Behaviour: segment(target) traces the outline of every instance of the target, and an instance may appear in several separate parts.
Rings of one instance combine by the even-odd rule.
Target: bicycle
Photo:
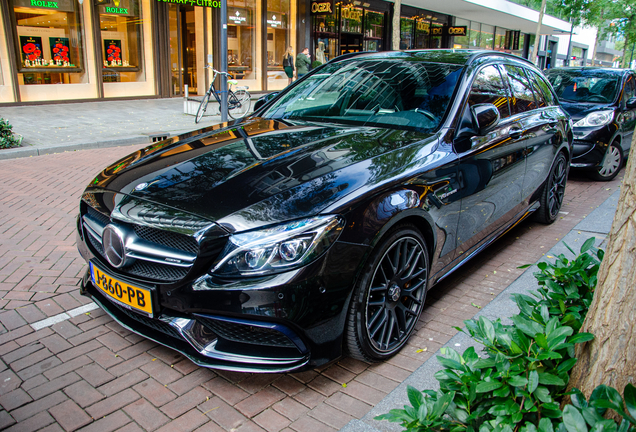
[[[242,117],[249,111],[251,100],[251,95],[244,88],[237,88],[237,92],[231,91],[231,86],[238,84],[238,81],[234,79],[228,79],[227,104],[229,116],[233,119],[237,119]],[[210,86],[203,98],[197,111],[195,119],[195,123],[199,123],[206,111],[212,94],[221,107],[221,102],[220,95],[221,91],[217,91],[213,85],[218,74],[230,77],[232,76],[228,73],[215,70],[210,66],[206,66],[206,69],[212,69],[214,73]]]

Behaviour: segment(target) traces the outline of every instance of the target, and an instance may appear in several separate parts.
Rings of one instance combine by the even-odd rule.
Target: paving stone
[[[74,431],[92,422],[92,418],[87,415],[76,403],[70,400],[65,401],[65,402],[50,409],[49,412],[55,419],[67,432]]]
[[[105,416],[121,408],[122,408],[139,399],[139,395],[131,389],[127,389],[122,392],[96,403],[90,407],[86,408],[86,412],[95,419]]]
[[[83,408],[91,405],[105,398],[103,394],[98,391],[91,385],[87,382],[83,380],[64,388],[64,393]]]
[[[128,373],[101,386],[96,389],[98,390],[106,396],[111,396],[144,380],[149,377],[143,372],[137,369],[135,369]]]
[[[290,420],[271,409],[267,409],[255,417],[253,421],[268,432],[277,432],[283,429],[288,426],[291,422]]]
[[[0,405],[7,411],[11,411],[32,401],[33,400],[22,388],[18,388],[4,395],[0,396]]]
[[[292,423],[290,426],[291,429],[298,432],[336,432],[337,430],[311,417],[305,416]]]
[[[198,409],[226,430],[236,429],[242,424],[246,422],[247,420],[242,414],[219,398],[213,397],[208,401],[200,405]]]
[[[309,412],[308,415],[338,430],[345,426],[345,425],[355,418],[326,404],[321,404]]]
[[[94,363],[92,363],[77,370],[77,372],[82,378],[95,387],[97,387],[116,378],[100,366]]]
[[[357,419],[361,418],[369,412],[373,407],[373,406],[341,392],[338,392],[327,399],[325,403],[337,409],[338,410],[350,415]]]
[[[162,361],[155,358],[149,362],[140,367],[141,370],[145,372],[156,380],[160,383],[165,385],[175,381],[178,379],[182,378],[182,374],[167,365]]]
[[[181,395],[189,391],[211,379],[215,377],[216,374],[210,370],[205,368],[199,368],[193,372],[174,382],[168,385],[168,388],[177,394]]]
[[[217,396],[221,398],[230,405],[234,405],[249,396],[250,394],[233,384],[229,382],[223,377],[217,377],[203,384],[203,386]]]
[[[58,390],[62,389],[80,380],[80,377],[76,373],[72,372],[67,374],[29,390],[29,395],[34,399],[39,399]]]
[[[160,407],[177,398],[175,394],[163,385],[152,378],[150,378],[134,386],[133,389],[143,397],[145,398],[155,406]]]
[[[69,399],[60,391],[58,391],[41,399],[32,402],[12,411],[11,415],[20,423],[27,419],[32,417],[39,413],[40,413]],[[39,427],[47,426],[45,424]]]
[[[123,426],[127,424],[132,424],[130,417],[121,410],[119,410],[112,413],[101,418],[97,419],[92,423],[85,427],[79,430],[82,432],[111,432],[117,430]]]
[[[285,394],[273,387],[270,386],[263,389],[257,393],[252,395],[240,402],[235,406],[242,414],[249,418],[253,417],[278,401],[284,398]]]
[[[173,419],[183,414],[193,408],[209,399],[211,395],[211,393],[201,387],[198,387],[194,389],[161,407],[161,411]]]
[[[6,432],[30,432],[38,430],[43,428],[48,425],[55,422],[55,420],[48,412],[44,411],[39,413],[35,415],[22,420],[18,420],[18,423],[15,424],[7,429],[6,428]]]
[[[4,370],[6,371],[0,372],[0,395],[4,395],[14,390],[19,387],[22,381],[13,371],[9,370]]]
[[[309,410],[309,408],[297,401],[290,397],[287,397],[273,405],[272,408],[276,411],[292,421],[297,419],[306,414]]]
[[[64,362],[60,365],[54,368],[52,368],[44,372],[44,376],[51,380],[63,375],[81,368],[86,365],[92,362],[87,356],[80,356]]]
[[[145,399],[142,398],[134,402],[123,408],[126,413],[138,424],[145,430],[152,431],[156,429],[171,420],[167,417]]]

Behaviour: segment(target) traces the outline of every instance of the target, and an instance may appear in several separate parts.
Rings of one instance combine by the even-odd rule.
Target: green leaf
[[[552,423],[548,418],[542,418],[539,422],[538,428],[538,432],[554,432],[553,428]]]
[[[426,403],[422,403],[419,407],[418,412],[418,419],[420,423],[425,423],[427,419],[428,411],[428,407]]]
[[[510,378],[508,381],[509,384],[515,387],[524,387],[527,383],[528,385],[528,379],[522,376],[517,375]]]
[[[413,387],[409,385],[407,387],[407,394],[409,401],[414,408],[417,409],[424,403],[424,398],[422,392]]]
[[[595,242],[595,238],[593,237],[592,237],[585,241],[580,250],[581,255],[582,254],[586,252],[592,248],[594,246]]]
[[[581,409],[586,408],[588,405],[587,401],[584,396],[582,392],[578,389],[574,387],[570,393],[570,395],[572,403],[576,408]]]
[[[509,396],[510,392],[510,386],[505,385],[505,386],[502,387],[494,391],[493,392],[493,396],[496,397],[505,397]]]
[[[630,423],[627,419],[623,419],[618,429],[618,432],[628,432],[630,428]]]
[[[495,367],[496,362],[494,358],[482,358],[475,363],[473,367],[476,369],[483,369]]]
[[[616,389],[605,385],[601,385],[594,389],[590,397],[589,404],[592,406],[600,408],[610,408],[620,413],[623,407],[622,398]]]
[[[539,381],[539,379],[538,374],[536,370],[532,370],[529,374],[528,379],[528,391],[529,393],[533,393],[537,388]]]
[[[563,411],[563,420],[568,432],[587,432],[588,430],[586,422],[582,415],[577,408],[571,405],[567,405]]]
[[[539,347],[545,350],[549,349],[547,338],[545,334],[540,333],[536,334],[535,339],[536,342]]]
[[[437,360],[446,368],[451,369],[462,371],[464,371],[464,366],[460,363],[454,360],[442,357],[443,356],[437,356]]]
[[[548,403],[552,402],[552,399],[549,391],[546,387],[540,386],[538,386],[534,393],[536,396],[541,402]]]
[[[437,400],[433,407],[431,414],[432,417],[435,418],[439,417],[444,414],[450,403],[454,397],[455,392],[451,392],[445,394]]]
[[[569,371],[576,364],[577,360],[576,358],[570,358],[557,366],[557,371],[560,373]]]
[[[613,420],[604,420],[606,419],[599,421],[592,427],[591,431],[596,432],[617,432],[617,425],[615,421]]]
[[[562,386],[566,384],[562,379],[555,375],[548,373],[544,372],[540,372],[542,373],[539,373],[539,382],[540,384],[549,385],[555,385]]]
[[[482,316],[480,317],[479,318],[479,326],[488,341],[492,344],[494,341],[495,337],[495,333],[493,325],[491,321],[486,318]]]
[[[624,387],[624,397],[625,405],[627,412],[632,418],[633,421],[636,421],[636,387],[629,383]]]
[[[495,381],[481,381],[476,387],[476,392],[479,393],[484,393],[489,392],[495,390],[499,388],[503,385],[501,382]]]
[[[568,342],[571,343],[579,343],[586,342],[590,341],[594,339],[594,335],[590,333],[588,333],[582,332],[584,333],[579,333],[569,338]]]
[[[587,407],[581,409],[582,414],[586,421],[590,426],[594,426],[598,421],[602,421],[603,419],[596,410],[595,408],[587,406]]]

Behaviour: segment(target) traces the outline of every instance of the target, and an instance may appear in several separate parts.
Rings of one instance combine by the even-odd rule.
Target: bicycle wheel
[[[201,119],[205,113],[209,102],[210,97],[210,93],[206,92],[200,104],[196,114],[195,121],[198,124]]]
[[[245,116],[249,110],[251,101],[250,95],[247,91],[243,90],[239,90],[235,92],[229,91],[228,94],[228,113],[232,119],[236,119],[241,118]]]

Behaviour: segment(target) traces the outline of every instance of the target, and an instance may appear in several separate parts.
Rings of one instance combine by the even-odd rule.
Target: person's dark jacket
[[[297,55],[296,60],[296,66],[298,75],[303,75],[308,73],[311,61],[309,57],[305,54],[301,52]]]

